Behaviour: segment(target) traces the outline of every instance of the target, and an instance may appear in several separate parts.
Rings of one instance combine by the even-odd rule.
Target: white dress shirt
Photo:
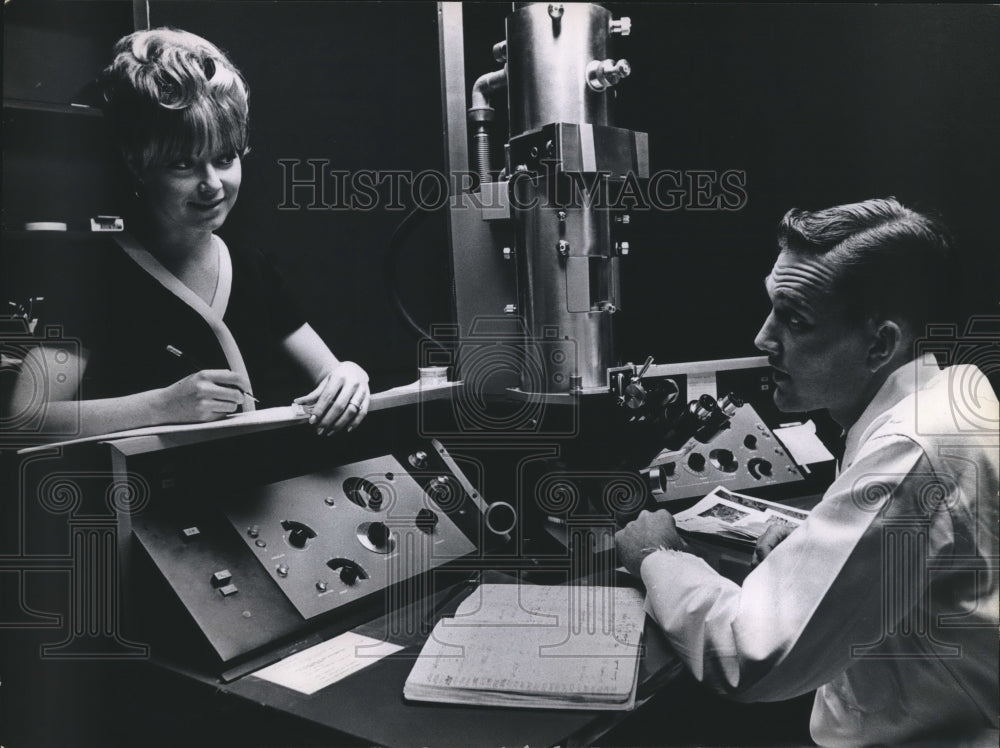
[[[647,588],[647,608],[696,677],[715,689],[747,701],[787,699],[818,688],[809,729],[815,741],[827,745],[853,745],[941,739],[998,742],[998,478],[1000,409],[986,379],[975,367],[964,365],[942,370],[925,358],[895,370],[848,433],[841,473],[808,518],[737,586],[691,554],[660,550],[643,560],[640,573]]]

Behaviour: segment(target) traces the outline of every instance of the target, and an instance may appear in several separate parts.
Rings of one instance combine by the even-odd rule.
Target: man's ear
[[[901,349],[904,335],[903,331],[899,324],[890,319],[886,319],[870,323],[873,329],[873,335],[868,352],[867,360],[868,368],[873,374],[894,360]]]

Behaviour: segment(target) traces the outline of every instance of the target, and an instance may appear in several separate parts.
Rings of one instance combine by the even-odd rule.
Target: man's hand
[[[625,566],[634,576],[638,577],[643,559],[660,548],[682,550],[686,548],[686,544],[677,532],[673,517],[666,509],[653,512],[644,509],[637,518],[615,534],[615,541],[619,563]]]
[[[757,540],[751,561],[751,569],[760,564],[769,553],[786,538],[790,535],[794,528],[788,525],[776,524],[771,524]]]

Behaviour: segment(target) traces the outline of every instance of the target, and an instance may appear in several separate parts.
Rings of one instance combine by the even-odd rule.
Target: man
[[[782,411],[827,410],[846,432],[846,445],[838,476],[806,522],[777,544],[772,536],[757,550],[760,563],[739,587],[687,552],[668,511],[645,512],[615,536],[620,561],[647,586],[647,607],[696,678],[741,700],[781,700],[817,689],[809,730],[818,744],[841,745],[947,740],[997,745],[998,691],[998,403],[984,376],[974,366],[960,365],[943,370],[914,351],[929,322],[938,321],[954,265],[942,227],[889,198],[811,212],[789,211],[779,228],[779,256],[765,284],[773,307],[755,342],[774,368],[775,402]]]

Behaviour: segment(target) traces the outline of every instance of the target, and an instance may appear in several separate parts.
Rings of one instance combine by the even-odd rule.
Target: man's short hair
[[[909,323],[914,334],[920,337],[928,323],[953,322],[956,318],[958,271],[949,234],[940,221],[905,207],[891,197],[811,211],[792,209],[783,217],[778,230],[779,249],[822,257],[832,265],[836,273],[834,292],[847,303],[847,312],[855,319],[890,319]]]

